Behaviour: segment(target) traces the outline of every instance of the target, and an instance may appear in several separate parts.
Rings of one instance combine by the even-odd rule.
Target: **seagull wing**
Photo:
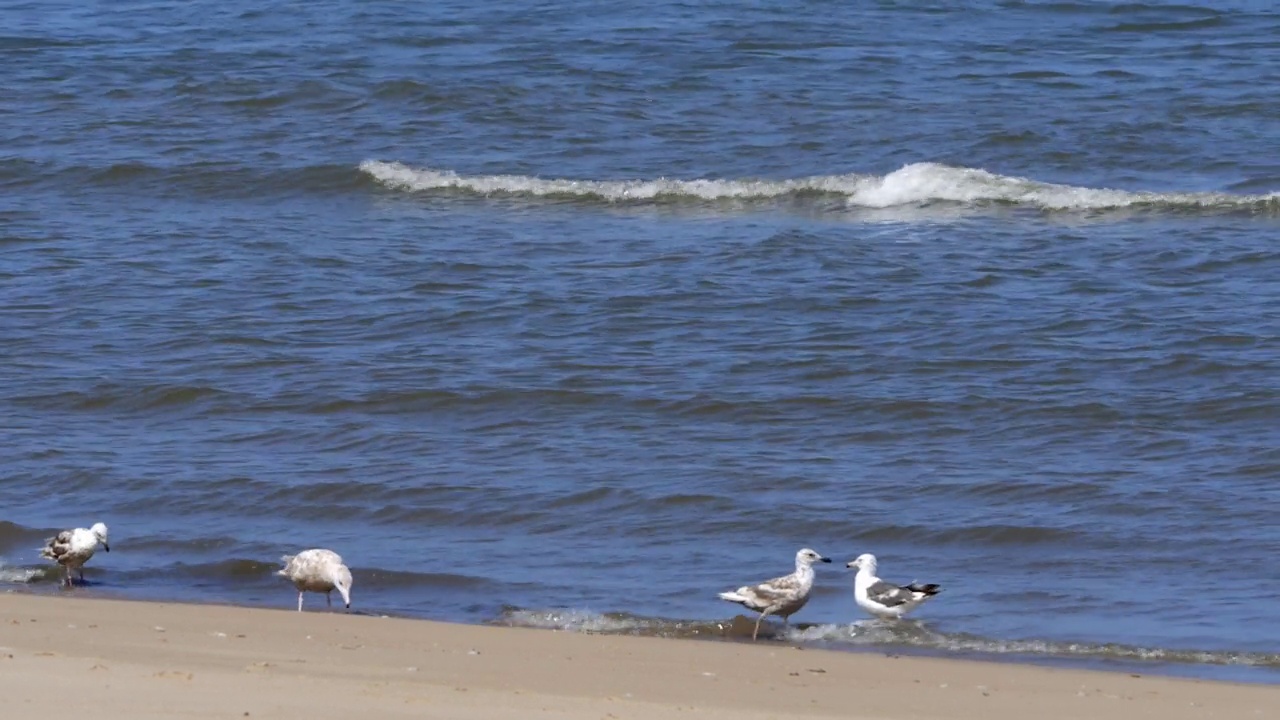
[[[794,575],[787,575],[763,582],[750,588],[751,593],[760,601],[763,606],[769,606],[793,600],[799,592],[801,584],[798,578]]]
[[[67,530],[59,533],[55,536],[48,539],[45,545],[41,550],[41,556],[48,559],[57,561],[61,559],[71,551],[73,534],[71,530]]]
[[[867,588],[867,599],[886,607],[894,607],[911,602],[916,599],[915,591],[907,587],[898,586],[881,580],[874,583]]]

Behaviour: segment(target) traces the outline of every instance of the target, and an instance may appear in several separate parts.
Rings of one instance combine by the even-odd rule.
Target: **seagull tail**
[[[288,576],[287,567],[294,558],[296,556],[290,555],[283,555],[280,560],[284,565],[286,567],[279,570],[274,574],[287,577]]]
[[[719,598],[730,602],[741,603],[746,602],[750,599],[740,594],[740,591],[735,591],[731,592],[723,592],[718,594]]]
[[[937,595],[941,590],[941,586],[937,584],[926,584],[914,582],[904,587],[915,593],[919,593],[928,596]]]
[[[51,560],[59,560],[59,555],[57,546],[58,536],[47,538],[39,551],[41,557]]]

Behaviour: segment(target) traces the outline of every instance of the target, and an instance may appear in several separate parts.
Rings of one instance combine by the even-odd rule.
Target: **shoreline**
[[[1117,674],[1134,674],[1280,688],[1280,667],[1244,663],[1217,663],[1174,659],[1042,653],[1027,651],[984,652],[980,649],[952,649],[923,645],[885,643],[851,644],[814,638],[783,640],[774,635],[776,628],[766,624],[760,635],[762,644],[774,647],[802,645],[804,649],[845,654],[948,660]],[[500,619],[434,618],[408,613],[370,611],[357,607],[344,613],[354,616],[462,626],[503,628],[612,637],[642,637],[652,639],[722,643],[749,643],[754,618],[741,612],[724,621],[710,620],[700,621],[709,628],[719,625],[720,629],[675,636],[650,629],[632,628],[600,629],[553,624],[524,624]],[[294,608],[271,602],[233,602],[225,598],[203,599],[178,596],[134,597],[113,586],[94,585],[71,596],[64,595],[60,587],[47,588],[29,585],[18,585],[0,591],[0,598],[7,594],[66,599],[273,611]],[[797,629],[826,627],[819,623],[798,622],[792,626]],[[323,605],[307,604],[307,612],[326,611]],[[320,596],[311,595],[309,603],[323,602]],[[1102,645],[1096,642],[1079,641],[1084,645]]]
[[[1001,718],[1017,717],[1127,719],[1134,717],[1191,718],[1222,716],[1263,717],[1280,697],[1280,688],[1266,685],[965,659],[859,653],[773,643],[717,642],[465,624],[358,614],[94,598],[73,598],[11,592],[0,594],[0,688],[7,705],[22,706],[55,703],[62,712],[93,712],[107,720],[146,717],[298,717],[375,711],[381,716],[509,718],[548,715],[573,718],[686,717],[691,713],[707,717]]]

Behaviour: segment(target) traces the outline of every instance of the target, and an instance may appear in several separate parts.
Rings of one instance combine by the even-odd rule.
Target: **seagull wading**
[[[755,585],[743,586],[734,591],[718,594],[721,599],[737,603],[760,613],[751,638],[757,640],[760,625],[764,618],[770,615],[780,616],[789,626],[789,616],[800,610],[807,603],[814,581],[813,562],[831,563],[830,558],[824,557],[812,549],[804,548],[797,552],[795,560],[795,571],[791,574],[772,579]]]
[[[941,587],[936,584],[925,584],[914,582],[905,586],[899,586],[884,581],[876,576],[877,566],[876,556],[870,554],[862,554],[845,566],[858,569],[854,584],[855,594],[855,602],[864,610],[877,617],[885,619],[898,619],[940,591]]]

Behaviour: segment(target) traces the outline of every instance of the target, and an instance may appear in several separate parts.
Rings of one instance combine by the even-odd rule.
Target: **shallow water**
[[[922,7],[918,3],[482,4],[320,3],[269,9],[231,1],[213,9],[169,2],[8,4],[0,54],[8,71],[0,134],[0,579],[11,588],[56,591],[35,550],[54,529],[106,521],[114,550],[91,561],[88,593],[290,606],[293,594],[273,573],[279,555],[317,544],[339,549],[356,571],[355,604],[364,611],[469,621],[719,637],[736,611],[715,593],[786,572],[801,545],[835,556],[790,639],[829,646],[1130,663],[1156,670],[1277,682],[1280,605],[1276,598],[1280,461],[1280,251],[1280,165],[1275,155],[1280,16],[1265,3],[1163,4],[972,2]],[[946,589],[901,629],[861,625],[842,562],[875,551],[886,579],[939,581]]]

